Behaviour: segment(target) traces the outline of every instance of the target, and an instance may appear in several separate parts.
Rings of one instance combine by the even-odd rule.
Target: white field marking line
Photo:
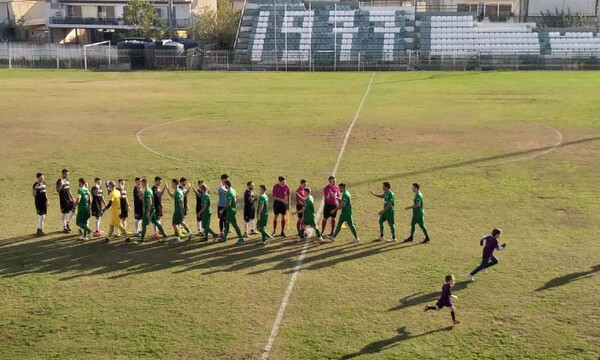
[[[293,289],[309,244],[310,243],[309,239],[306,239],[294,270],[283,298],[268,340],[263,352],[261,356],[261,360],[265,360],[268,359],[274,342],[276,337],[292,291]],[[373,73],[357,110],[353,119],[346,133],[333,170],[332,172],[332,176],[336,175],[343,154],[347,145],[350,134],[358,118],[369,92],[375,76],[375,73]],[[316,222],[318,225],[319,218],[324,208],[324,198],[322,198],[316,216]]]
[[[182,161],[182,159],[167,155],[159,152],[149,147],[142,141],[141,136],[144,132],[153,128],[154,128],[171,124],[189,120],[192,118],[183,118],[185,119],[181,119],[173,121],[157,124],[144,128],[140,130],[136,133],[136,137],[139,144],[141,146],[145,149],[159,156],[169,159],[180,161]]]
[[[554,131],[557,136],[557,142],[551,147],[543,151],[534,153],[530,155],[522,157],[519,157],[498,162],[494,163],[490,165],[481,165],[481,167],[497,166],[498,165],[509,163],[522,161],[529,160],[542,156],[551,152],[555,150],[562,144],[563,138],[563,134],[557,130],[550,127],[546,127],[551,130]]]
[[[141,135],[148,130],[158,127],[163,126],[169,125],[175,123],[186,121],[193,120],[193,118],[186,118],[149,126],[140,130],[136,134],[136,138],[140,146],[149,151],[161,157],[173,160],[180,161],[184,161],[184,159],[179,158],[162,153],[155,150],[146,145],[141,138]],[[306,174],[306,171],[285,170],[277,169],[264,169],[276,172],[280,174],[294,173],[301,174]],[[240,170],[241,169],[245,169],[244,167],[228,165],[218,165],[218,167],[223,168],[227,168]],[[322,171],[321,174],[328,174],[328,172]],[[251,169],[246,168],[247,171]]]

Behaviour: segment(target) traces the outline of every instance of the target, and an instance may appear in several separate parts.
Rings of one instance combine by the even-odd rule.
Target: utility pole
[[[169,34],[169,38],[173,38],[174,36],[174,28],[173,9],[173,0],[168,0],[168,14]]]

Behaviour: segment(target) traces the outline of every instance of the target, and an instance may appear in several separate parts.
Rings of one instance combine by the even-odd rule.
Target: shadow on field
[[[365,346],[360,351],[342,356],[339,360],[346,360],[365,355],[372,355],[399,345],[403,341],[428,335],[440,332],[450,331],[454,328],[450,326],[445,327],[419,334],[414,335],[410,332],[406,330],[406,326],[397,329],[397,335],[388,339],[376,341]]]
[[[405,297],[399,300],[400,304],[394,307],[389,309],[388,311],[392,311],[401,310],[408,307],[434,302],[438,299],[441,293],[441,288],[440,291],[433,292],[426,294],[416,293]],[[469,283],[468,281],[462,281],[454,284],[452,288],[453,293],[466,289]]]
[[[600,272],[600,264],[597,265],[590,267],[590,270],[572,273],[561,276],[548,281],[545,285],[535,290],[537,292],[565,285],[571,282],[591,277],[596,273]]]
[[[13,277],[25,274],[36,273],[65,274],[60,280],[66,280],[93,275],[108,275],[112,279],[178,267],[175,273],[199,270],[205,270],[204,274],[253,270],[247,274],[252,275],[273,271],[292,272],[297,263],[298,255],[302,252],[303,244],[291,239],[277,239],[269,246],[261,246],[258,238],[252,239],[241,245],[236,245],[231,241],[225,244],[194,241],[171,245],[164,241],[151,241],[143,245],[120,246],[121,239],[116,238],[109,244],[100,244],[97,238],[85,243],[77,239],[77,235],[67,234],[50,236],[37,239],[33,235],[0,240],[0,251],[2,258],[0,265],[0,277]],[[303,269],[314,270],[353,260],[409,247],[398,244],[380,243],[362,243],[354,245],[344,242],[308,246],[303,263]]]
[[[386,176],[363,180],[355,182],[349,181],[348,184],[355,186],[367,184],[405,177],[409,177],[422,174],[446,170],[474,165],[491,161],[530,154],[551,149],[555,146],[546,146],[533,149],[508,153],[462,161],[450,164],[431,167],[407,172],[388,175]],[[600,136],[596,136],[593,137],[562,143],[555,148],[560,148],[573,145],[600,140]]]

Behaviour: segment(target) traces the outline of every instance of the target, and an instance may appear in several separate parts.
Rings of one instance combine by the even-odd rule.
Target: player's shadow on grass
[[[404,341],[424,336],[440,332],[451,331],[454,327],[449,326],[414,335],[410,332],[406,330],[406,326],[397,329],[397,335],[390,338],[373,342],[365,346],[357,352],[345,355],[340,358],[340,360],[346,360],[365,355],[372,355],[399,345],[403,341]]]
[[[535,290],[537,292],[550,289],[564,285],[565,285],[571,282],[591,277],[596,273],[600,272],[600,264],[593,266],[587,271],[576,272],[557,277],[549,281],[541,287]]]
[[[469,166],[507,158],[531,154],[547,150],[554,148],[554,145],[527,150],[512,152],[491,156],[478,158],[470,160],[462,161],[450,164],[430,167],[412,171],[388,175],[381,177],[363,180],[354,182],[350,181],[348,183],[353,186],[368,184],[387,180],[414,176],[434,172]],[[586,138],[563,143],[557,146],[556,148],[560,148],[573,145],[600,140],[600,136],[596,136],[594,137]]]
[[[171,245],[166,242],[151,241],[143,245],[120,246],[121,238],[116,238],[109,244],[100,244],[97,239],[85,242],[78,240],[76,235],[57,235],[36,239],[32,237],[21,237],[0,241],[1,254],[0,277],[16,277],[24,274],[37,273],[64,274],[61,280],[68,280],[81,277],[97,275],[107,275],[111,279],[174,268],[175,273],[205,269],[204,274],[250,270],[249,275],[259,274],[270,271],[292,272],[296,265],[304,244],[290,239],[278,239],[267,246],[259,246],[259,238],[253,238],[241,245],[235,245],[233,241],[222,244],[194,241]],[[395,244],[369,242],[352,245],[345,242],[337,242],[333,244],[317,245],[310,245],[306,251],[302,269],[314,270],[353,260],[409,247]]]
[[[405,297],[399,300],[400,304],[396,306],[389,309],[388,311],[392,311],[401,310],[408,307],[434,302],[438,299],[441,293],[441,289],[440,291],[433,292],[426,294],[416,293]],[[462,281],[454,284],[452,288],[453,293],[466,289],[469,283],[468,281]]]

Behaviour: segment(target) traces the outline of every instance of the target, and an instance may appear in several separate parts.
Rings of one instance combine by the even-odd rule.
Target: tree
[[[163,37],[166,32],[166,26],[163,20],[159,16],[157,10],[151,2],[147,0],[130,0],[125,8],[123,20],[127,24],[134,26],[135,30],[126,32],[131,36],[135,36],[157,38]]]
[[[0,23],[0,41],[15,42],[22,41],[26,41],[26,33],[22,26],[22,21],[16,22],[13,20],[7,20]]]
[[[559,11],[558,8],[555,8],[555,14],[552,14],[548,9],[546,13],[541,12],[542,20],[540,26],[543,27],[566,28],[579,28],[590,27],[590,25],[586,24],[586,20],[584,15],[577,13],[572,14],[569,8],[565,14],[564,10]]]
[[[203,9],[202,13],[194,15],[194,20],[192,25],[188,30],[188,36],[194,40],[198,40],[207,44],[216,44],[219,49],[232,49],[234,44],[241,16],[241,12],[233,8],[231,2],[227,0],[219,0],[216,11],[207,7]]]

